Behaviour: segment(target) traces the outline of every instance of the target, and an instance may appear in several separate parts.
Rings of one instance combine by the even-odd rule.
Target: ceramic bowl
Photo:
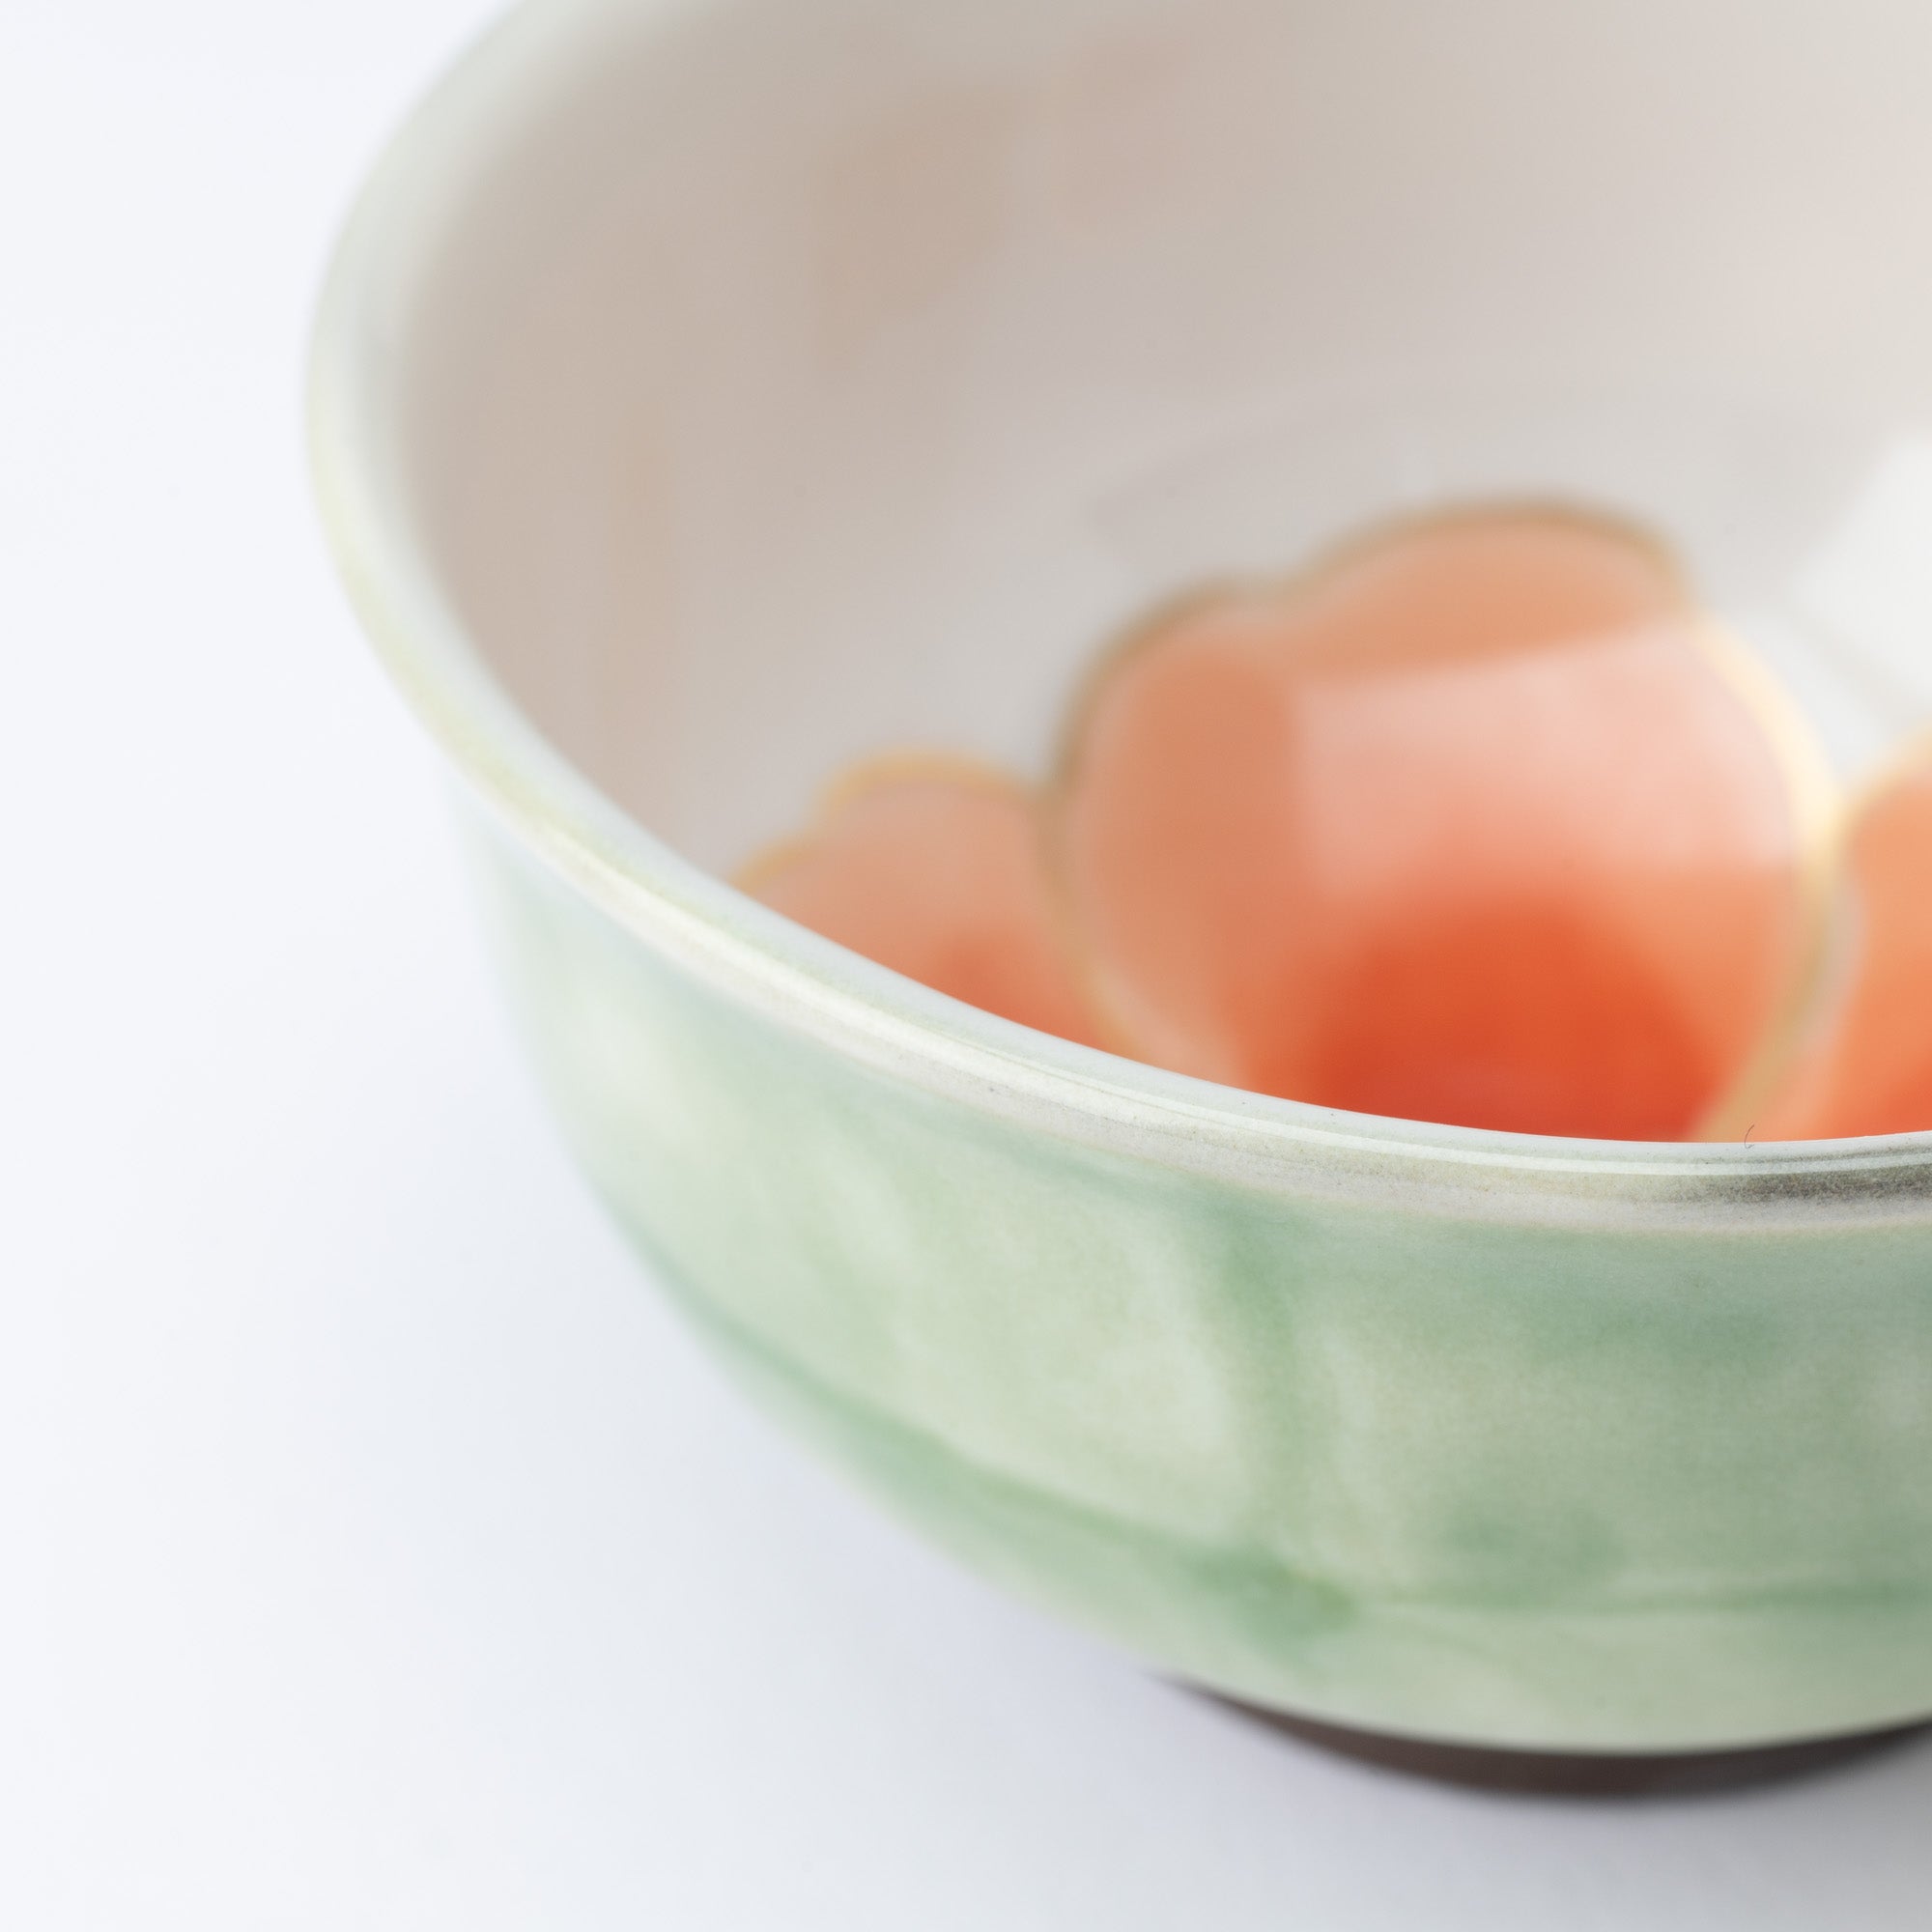
[[[1346,1115],[1173,1077],[968,1010],[794,927],[722,882],[850,756],[926,744],[1041,770],[1065,697],[1096,644],[1137,611],[1208,574],[1280,567],[1368,518],[1495,493],[1578,497],[1665,530],[1723,612],[1773,658],[1847,770],[1932,711],[1932,456],[1931,12],[1874,0],[550,0],[513,14],[444,81],[382,162],[342,244],[319,324],[312,413],[321,501],[353,597],[398,681],[463,778],[499,954],[530,1049],[578,1158],[669,1293],[749,1388],[905,1518],[980,1571],[1179,1677],[1272,1709],[1411,1738],[1612,1753],[1738,1746],[1889,1725],[1932,1712],[1932,1141],[1689,1146],[1542,1140]]]

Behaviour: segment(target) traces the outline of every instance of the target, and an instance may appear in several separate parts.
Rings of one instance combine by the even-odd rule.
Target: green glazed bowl
[[[1281,1712],[1416,1738],[1577,1752],[1709,1749],[1885,1727],[1932,1713],[1932,1141],[1683,1147],[1544,1140],[1344,1115],[1166,1075],[966,1009],[792,926],[720,881],[855,753],[929,743],[1039,769],[1082,662],[1130,613],[1207,574],[1280,566],[1369,516],[1506,490],[1598,502],[1666,530],[1722,611],[1781,670],[1847,772],[1932,714],[1932,572],[1897,532],[1932,501],[1932,14],[1861,0],[1798,0],[1770,21],[1717,0],[1436,6],[1403,0],[554,0],[516,13],[445,81],[381,164],[341,246],[320,319],[312,391],[318,488],[344,576],[390,668],[462,776],[498,952],[531,1051],[578,1158],[664,1285],[748,1388],[906,1519],[981,1572],[1183,1678]]]

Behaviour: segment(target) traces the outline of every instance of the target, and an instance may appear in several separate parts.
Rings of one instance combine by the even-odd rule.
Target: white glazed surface
[[[843,758],[904,742],[982,751],[1037,770],[1061,696],[1096,639],[1146,601],[1203,576],[1272,565],[1368,514],[1470,493],[1564,490],[1657,520],[1793,683],[1845,766],[1910,731],[1932,695],[1866,674],[1869,652],[1791,614],[1902,465],[1908,491],[1927,401],[1932,270],[1912,189],[1926,130],[1904,83],[1922,26],[1897,9],[1795,17],[1740,43],[1731,10],[1616,11],[1560,28],[1502,0],[1445,28],[1410,8],[1156,7],[1140,0],[925,14],[916,34],[887,7],[835,0],[794,31],[770,10],[575,3],[517,15],[418,122],[351,234],[317,372],[323,497],[380,641],[484,789],[611,907],[746,992],[924,1079],[1000,1089],[1187,1158],[1278,1159],[1287,1141],[1393,1152],[1531,1175],[1562,1169],[1621,1196],[1851,1167],[1883,1190],[1924,1164],[1916,1142],[1802,1151],[1596,1148],[1360,1122],[1179,1083],[968,1014],[795,931],[696,870],[728,866],[790,824]],[[1894,630],[1920,587],[1885,579],[1895,544],[1859,581]],[[1792,142],[1799,105],[1856,124],[1858,141]],[[1444,58],[1473,46],[1454,97],[1432,83]],[[1724,61],[1723,115],[1706,99]]]

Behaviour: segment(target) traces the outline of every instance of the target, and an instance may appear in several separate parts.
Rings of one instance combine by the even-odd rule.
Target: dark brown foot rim
[[[1322,1749],[1406,1775],[1499,1793],[1574,1798],[1652,1798],[1724,1791],[1813,1774],[1923,1737],[1932,1726],[1921,1724],[1797,1743],[1694,1752],[1648,1754],[1549,1752],[1464,1746],[1355,1730],[1221,1699],[1241,1714]]]

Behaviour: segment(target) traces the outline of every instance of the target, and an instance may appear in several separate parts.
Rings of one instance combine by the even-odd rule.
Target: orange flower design
[[[1286,584],[1204,594],[1161,616],[1103,660],[1075,706],[1058,773],[1037,789],[962,760],[900,758],[862,768],[836,787],[814,831],[756,863],[740,883],[798,922],[929,986],[1024,1024],[1189,1074],[1332,1108],[1489,1128],[1616,1139],[1814,1137],[1932,1124],[1932,759],[1909,764],[1846,816],[1798,715],[1763,669],[1713,623],[1659,546],[1614,521],[1535,506],[1440,516],[1356,542]]]

